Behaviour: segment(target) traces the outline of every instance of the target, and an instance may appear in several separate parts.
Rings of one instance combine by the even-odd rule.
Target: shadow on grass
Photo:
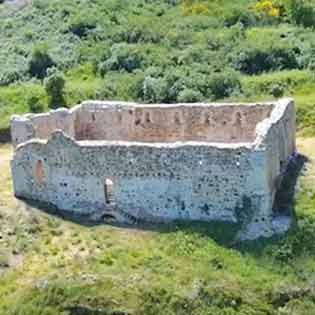
[[[203,237],[211,238],[219,244],[228,247],[232,247],[241,251],[254,252],[258,254],[264,249],[266,245],[276,242],[284,236],[277,236],[267,239],[260,239],[248,242],[235,243],[235,237],[241,225],[235,223],[218,221],[209,222],[189,221],[175,221],[171,223],[165,223],[163,224],[138,222],[134,224],[123,224],[114,222],[104,222],[104,220],[92,220],[90,215],[79,215],[73,212],[65,211],[59,209],[49,204],[28,200],[23,200],[29,207],[34,208],[60,218],[64,220],[73,222],[86,227],[109,224],[114,227],[133,229],[138,229],[150,231],[155,231],[163,233],[171,233],[180,230],[184,231],[189,234],[191,233],[198,234]],[[295,201],[295,193],[297,181],[300,174],[307,159],[304,155],[299,155],[291,161],[283,178],[282,183],[276,195],[274,206],[274,216],[292,216],[292,229],[296,228]]]
[[[7,143],[11,142],[11,137],[10,128],[2,128],[4,129],[0,129],[0,144],[3,143]]]
[[[104,309],[93,309],[88,307],[80,306],[76,306],[74,307],[69,307],[64,310],[70,313],[68,314],[71,315],[128,315],[131,314],[123,311],[115,311]]]

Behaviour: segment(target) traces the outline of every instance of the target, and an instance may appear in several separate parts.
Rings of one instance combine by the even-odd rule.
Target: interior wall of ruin
[[[255,130],[256,124],[269,116],[274,106],[266,105],[249,106],[239,105],[213,106],[182,106],[174,105],[148,106],[104,107],[92,104],[88,104],[79,109],[76,113],[75,122],[75,132],[77,140],[117,140],[147,142],[203,141],[210,142],[226,142],[230,143],[243,142],[252,142],[255,138]]]
[[[33,138],[48,139],[55,130],[62,130],[68,135],[78,140],[114,140],[148,142],[204,141],[208,142],[227,143],[250,142],[254,141],[256,135],[255,130],[257,124],[269,116],[274,106],[269,104],[248,106],[242,105],[191,105],[162,105],[158,106],[146,105],[126,105],[120,106],[119,103],[108,106],[104,103],[91,102],[80,105],[71,110],[65,109],[59,109],[48,113],[13,117],[11,124],[12,140],[14,146]]]
[[[19,144],[34,138],[41,139],[49,139],[53,132],[57,130],[61,130],[71,137],[75,137],[74,120],[74,115],[72,110],[61,108],[47,113],[35,114],[29,114],[22,116],[13,116],[11,120],[11,129],[12,143],[15,148]]]

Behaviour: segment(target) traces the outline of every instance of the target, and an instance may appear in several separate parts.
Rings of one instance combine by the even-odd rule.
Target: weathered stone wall
[[[278,106],[274,110],[269,119],[262,122],[257,126],[257,132],[256,145],[257,145],[256,149],[262,149],[266,150],[267,156],[267,162],[266,173],[272,201],[273,201],[275,194],[281,183],[282,178],[287,166],[296,150],[296,114],[293,100],[290,101],[284,100],[278,102]]]
[[[80,140],[117,140],[151,142],[197,141],[238,143],[241,142],[252,142],[255,138],[255,128],[258,122],[268,117],[273,108],[270,104],[248,106],[240,105],[197,104],[189,105],[180,104],[162,105],[149,105],[114,103],[109,104],[98,102],[86,102],[76,112],[75,124],[76,138]]]
[[[186,104],[166,105],[145,105],[129,103],[109,102],[87,102],[70,110],[62,109],[43,114],[35,115],[13,116],[11,121],[13,144],[17,145],[33,138],[48,139],[55,130],[59,129],[78,140],[116,140],[150,142],[202,141],[222,143],[241,143],[252,142],[255,138],[255,128],[258,122],[268,117],[273,108],[273,104],[264,104],[248,106],[240,105],[196,104],[190,105]]]
[[[19,144],[31,139],[37,138],[40,139],[48,139],[54,131],[58,130],[62,130],[68,135],[75,138],[74,121],[74,117],[73,110],[70,110],[62,108],[47,113],[37,114],[29,114],[22,116],[13,116],[11,120],[11,130],[12,142],[15,148]]]
[[[71,111],[67,111],[65,133],[51,129],[44,134],[49,140],[32,139],[19,145],[15,151],[12,167],[15,194],[20,197],[49,202],[61,209],[100,216],[105,213],[150,222],[167,221],[177,219],[210,221],[219,220],[238,223],[241,228],[239,239],[251,239],[261,236],[269,236],[276,232],[274,228],[272,206],[278,178],[295,148],[295,117],[293,100],[283,100],[278,103],[246,106],[231,105],[228,112],[226,105],[191,105],[169,106],[166,115],[162,114],[161,106],[152,106],[149,111],[150,124],[159,122],[161,126],[155,135],[151,127],[144,133],[145,127],[138,133],[134,122],[139,108],[133,104],[92,103],[77,107]],[[220,126],[216,132],[198,136],[192,117],[200,119],[208,113]],[[235,133],[236,137],[224,133],[233,132],[234,117],[239,112],[243,118],[261,119],[256,128],[243,125]],[[163,121],[173,121],[177,112],[181,112],[179,129],[164,129]],[[141,107],[141,121],[147,118],[147,110]],[[20,133],[15,130],[16,122],[23,119],[15,118],[12,126],[13,132]],[[175,142],[181,139],[204,140]],[[239,139],[240,143],[235,143],[234,139]],[[107,182],[114,184],[108,188]],[[38,122],[34,116],[32,121]],[[216,108],[220,114],[215,113]]]
[[[77,143],[57,132],[47,144],[38,142],[29,143],[17,150],[13,167],[20,180],[15,182],[15,191],[18,196],[26,196],[39,200],[51,202],[62,209],[87,212],[106,208],[104,189],[106,178],[114,182],[113,198],[117,207],[137,218],[155,220],[184,219],[207,220],[222,220],[237,221],[235,209],[243,207],[244,199],[255,208],[260,208],[265,196],[265,185],[260,179],[264,171],[263,167],[264,156],[262,152],[254,152],[248,147],[235,145],[218,147],[201,144],[169,145],[156,145],[136,143],[128,145],[121,143],[105,145],[101,142],[93,143],[83,142]]]

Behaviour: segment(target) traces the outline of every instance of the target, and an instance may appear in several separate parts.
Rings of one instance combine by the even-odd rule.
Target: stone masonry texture
[[[71,109],[59,109],[48,113],[13,116],[11,120],[11,131],[15,152],[11,163],[15,193],[17,197],[49,203],[59,209],[96,217],[110,217],[116,220],[132,223],[137,221],[155,223],[169,222],[174,220],[223,221],[239,225],[238,239],[252,239],[271,236],[284,231],[288,224],[281,227],[275,220],[273,204],[282,174],[295,151],[295,112],[293,99],[282,99],[271,103],[248,104],[143,104],[115,102],[87,101]]]

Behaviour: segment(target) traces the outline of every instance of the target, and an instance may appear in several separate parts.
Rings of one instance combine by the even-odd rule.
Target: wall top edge
[[[20,150],[25,147],[32,145],[50,145],[54,146],[57,141],[62,143],[65,141],[71,143],[75,146],[82,148],[91,148],[116,147],[137,148],[141,147],[154,148],[158,149],[159,148],[173,149],[188,148],[205,147],[215,149],[221,149],[238,150],[236,149],[251,150],[253,147],[254,143],[245,142],[231,143],[202,142],[196,141],[188,141],[166,142],[145,142],[123,141],[88,140],[82,141],[78,141],[67,135],[61,130],[56,130],[51,136],[48,140],[46,140],[35,138],[27,141],[18,145],[16,149],[16,152]]]
[[[150,104],[129,102],[117,101],[104,101],[88,100],[81,103],[69,109],[67,108],[60,108],[43,113],[36,114],[34,113],[29,113],[21,115],[15,115],[11,116],[11,122],[16,122],[20,121],[23,122],[41,117],[45,117],[49,115],[59,114],[60,115],[64,114],[66,115],[71,114],[81,109],[91,109],[95,110],[100,109],[109,109],[111,108],[119,110],[120,109],[152,108],[157,108],[161,109],[166,108],[185,108],[202,107],[209,108],[214,107],[216,108],[234,106],[251,106],[255,107],[260,106],[276,106],[279,102],[282,103],[293,99],[285,98],[277,101],[269,102],[224,102],[214,103],[216,102],[204,103],[184,103],[162,104]]]
[[[255,146],[257,147],[263,144],[267,136],[268,136],[269,130],[281,120],[285,114],[286,110],[290,107],[288,106],[293,106],[294,108],[294,99],[292,98],[285,98],[278,100],[276,105],[271,112],[271,114],[267,118],[260,122],[256,125],[256,133]]]

